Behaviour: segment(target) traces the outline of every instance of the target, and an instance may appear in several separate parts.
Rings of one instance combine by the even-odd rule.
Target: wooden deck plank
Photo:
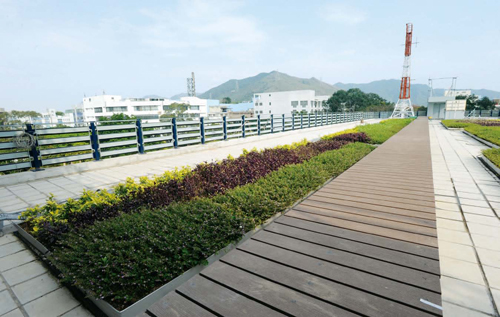
[[[249,273],[242,270],[218,261],[202,272],[201,275],[208,277],[230,287],[232,289],[244,293],[253,298],[293,316],[344,316],[349,317],[358,315],[341,308],[296,291],[289,288]]]
[[[221,261],[232,265],[274,282],[286,285],[288,287],[350,310],[367,316],[380,317],[392,316],[396,317],[403,316],[423,316],[428,315],[424,312],[416,309],[409,309],[408,306],[392,301],[340,283],[323,278],[313,274],[274,262],[268,260],[239,250],[235,250],[224,257]]]
[[[375,246],[405,253],[435,260],[439,260],[438,251],[436,248],[399,240],[370,234],[352,230],[346,228],[330,226],[331,225],[312,222],[305,220],[289,217],[280,217],[274,221],[277,223],[332,236],[338,237]]]
[[[157,317],[163,317],[178,316],[176,317],[187,316],[212,317],[216,316],[207,310],[187,299],[180,295],[175,292],[171,292],[149,308],[148,313]]]
[[[434,292],[418,288],[381,277],[325,261],[284,249],[251,240],[239,247],[238,249],[281,264],[291,266],[316,275],[377,295],[381,297],[401,303],[430,312],[438,312],[436,309],[421,303],[420,298],[426,299],[434,303],[440,304],[440,295]]]
[[[219,314],[225,316],[246,316],[250,317],[259,316],[284,316],[283,314],[231,290],[207,279],[200,275],[196,275],[178,288],[177,291],[185,296]]]
[[[266,227],[265,231],[286,236],[292,238],[322,245],[326,247],[343,250],[349,252],[381,260],[399,265],[416,269],[435,274],[440,274],[439,261],[431,261],[427,258],[408,254],[397,251],[342,238],[328,235],[288,226],[278,223],[274,223]]]
[[[434,191],[428,190],[421,191],[419,188],[414,188],[406,189],[388,184],[386,184],[383,186],[376,187],[367,182],[363,182],[360,180],[354,181],[356,180],[347,180],[349,179],[339,180],[335,179],[335,182],[330,183],[325,185],[325,187],[329,187],[332,183],[337,186],[348,186],[352,187],[353,186],[365,189],[373,188],[375,190],[381,190],[385,191],[405,194],[410,195],[414,194],[416,198],[421,196],[428,197],[434,197]]]
[[[403,283],[436,292],[440,292],[440,286],[439,281],[436,277],[437,275],[400,266],[396,264],[382,261],[356,254],[336,249],[329,248],[318,244],[290,238],[286,236],[278,235],[263,231],[254,236],[252,239],[261,242],[320,259],[361,271],[367,272]]]

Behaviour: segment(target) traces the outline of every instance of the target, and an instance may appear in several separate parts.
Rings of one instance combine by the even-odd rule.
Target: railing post
[[[318,117],[317,119],[318,115],[317,117],[317,112],[315,112],[315,127],[317,127],[317,123]]]
[[[136,122],[136,129],[138,145],[138,151],[140,154],[144,154],[144,141],[143,137],[142,124],[141,119],[137,119]]]
[[[308,126],[310,129],[311,125],[311,113],[308,113]]]
[[[33,124],[26,124],[26,132],[32,136],[35,142],[34,143],[30,148],[29,151],[30,156],[34,159],[31,163],[31,166],[35,168],[36,171],[41,170],[42,164],[42,162],[40,158],[40,153],[38,150],[38,141],[36,136],[36,132],[34,127]]]
[[[242,129],[242,138],[245,138],[245,117],[243,114],[242,117],[241,123]]]
[[[303,115],[301,112],[300,119],[300,129],[303,129]]]
[[[321,115],[321,126],[325,125],[324,124],[324,112],[322,112]]]
[[[224,116],[223,119],[223,139],[226,140],[227,140],[227,116]]]
[[[282,114],[282,132],[286,131],[285,130],[285,114]]]
[[[200,129],[201,143],[204,144],[205,144],[205,130],[204,117],[200,117]]]
[[[100,159],[100,152],[98,136],[97,127],[95,122],[91,122],[90,124],[91,134],[91,146],[93,150],[93,156],[94,160],[99,161]]]
[[[270,121],[271,125],[270,128],[271,132],[269,133],[273,133],[274,131],[273,113],[272,115],[271,113],[270,117]]]
[[[257,129],[258,135],[261,135],[261,120],[260,115],[261,114],[257,115]]]
[[[296,114],[292,113],[292,130],[295,130],[295,115]]]
[[[178,147],[178,133],[177,129],[176,118],[172,118],[172,133],[174,149]]]
[[[379,114],[378,118],[381,118],[381,112],[379,112]]]

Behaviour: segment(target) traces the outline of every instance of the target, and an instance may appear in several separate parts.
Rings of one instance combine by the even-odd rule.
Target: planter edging
[[[463,133],[471,137],[481,143],[491,148],[499,148],[499,146],[474,135],[464,130]]]
[[[483,155],[479,155],[478,158],[483,164],[486,167],[491,171],[498,177],[500,178],[500,168],[499,168],[492,162],[486,157]]]

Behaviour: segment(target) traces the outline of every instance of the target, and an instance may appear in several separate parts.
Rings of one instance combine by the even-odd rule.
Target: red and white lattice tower
[[[405,54],[405,59],[404,59],[402,79],[401,80],[400,93],[398,101],[396,104],[393,112],[391,118],[403,118],[410,117],[414,116],[414,113],[410,98],[410,72],[411,62],[410,58],[411,54],[412,38],[413,27],[412,23],[407,23],[406,26]]]

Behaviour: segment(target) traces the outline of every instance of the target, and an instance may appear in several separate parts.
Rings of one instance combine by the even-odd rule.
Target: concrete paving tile
[[[56,280],[49,274],[44,274],[24,282],[12,287],[13,291],[21,303],[24,304],[49,293],[61,287]]]
[[[1,316],[2,317],[24,317],[24,316],[20,310],[21,309],[16,309],[12,311],[10,311],[10,312],[6,314]]]
[[[24,245],[20,242],[19,241],[16,241],[0,246],[0,258],[13,254],[25,249]]]
[[[2,273],[5,279],[9,285],[13,286],[17,284],[28,280],[42,274],[48,270],[38,261],[34,261],[11,269],[7,271]]]
[[[444,256],[440,258],[440,267],[441,275],[451,277],[476,284],[485,285],[485,283],[480,269],[479,264],[470,262],[462,261],[457,259],[449,258]]]
[[[476,250],[478,253],[481,263],[484,265],[500,268],[500,253],[499,251],[489,250],[490,249],[477,248]]]
[[[0,210],[6,213],[16,212],[25,211],[29,206],[28,204],[24,203],[19,203],[17,204],[5,207],[0,207]]]
[[[500,244],[498,243],[498,239],[495,237],[486,236],[482,235],[479,235],[472,233],[472,238],[476,247],[490,250],[499,251],[500,251]]]
[[[472,246],[472,241],[471,241],[469,236],[467,233],[458,231],[441,228],[441,229],[438,230],[438,240],[441,240],[455,243],[460,244]]]
[[[0,292],[0,315],[4,314],[8,312],[17,308],[17,305],[7,290],[5,290]]]
[[[495,289],[491,289],[492,295],[494,299],[494,301],[497,307],[500,307],[500,290]]]
[[[462,205],[462,211],[465,213],[469,213],[481,215],[485,216],[489,216],[494,217],[495,215],[493,211],[489,208],[478,207],[474,206]]]
[[[2,245],[16,241],[18,241],[18,239],[12,234],[5,234],[4,236],[0,236],[0,246],[2,246]]]
[[[480,312],[462,307],[459,306],[445,301],[442,302],[443,312],[443,316],[448,317],[480,317],[484,317],[491,316]]]
[[[486,266],[488,265],[483,265],[483,269],[484,271],[490,287],[493,288],[500,290],[500,268],[496,267]]]
[[[439,195],[435,195],[435,200],[441,202],[445,202],[449,203],[458,204],[458,199],[456,197],[444,196]]]
[[[474,200],[462,198],[460,198],[460,204],[463,205],[467,205],[480,207],[489,208],[489,207],[488,203],[484,200]]]
[[[478,223],[486,225],[498,227],[500,230],[500,221],[498,218],[489,216],[478,215],[476,214],[464,213],[464,215],[468,223],[469,222]]]
[[[0,279],[0,292],[8,288],[7,287],[7,286],[3,280],[4,279]]]
[[[438,195],[447,196],[455,197],[455,191],[451,190],[444,190],[434,189],[434,193]]]
[[[92,317],[93,315],[87,310],[82,306],[79,306],[75,308],[61,316],[62,317]]]
[[[459,231],[466,232],[466,229],[464,224],[460,219],[460,221],[445,219],[441,218],[437,218],[436,221],[438,229],[438,230],[442,228],[446,229]]]
[[[0,203],[0,207],[8,207],[19,204],[25,204],[24,201],[23,201],[16,196],[15,198],[7,200],[2,200]]]
[[[461,198],[467,199],[484,200],[484,196],[482,194],[478,194],[468,193],[458,192],[457,195]]]
[[[44,296],[28,303],[24,307],[29,316],[38,317],[49,317],[58,316],[69,311],[76,307],[80,305],[65,288],[61,288]]]
[[[500,203],[500,196],[490,195],[486,194],[486,196],[485,194],[486,198],[491,202],[489,203],[494,202]]]
[[[449,219],[453,220],[462,221],[462,215],[460,212],[443,210],[439,209],[436,209],[436,217],[445,219]]]
[[[470,232],[475,234],[489,236],[500,238],[500,230],[498,227],[492,226],[476,223],[471,222],[467,224]]]
[[[449,203],[436,201],[435,204],[436,208],[445,210],[454,211],[460,211],[460,208],[458,204]]]
[[[28,250],[24,250],[1,258],[0,259],[0,272],[2,271],[6,271],[17,266],[23,265],[24,264],[35,260],[36,259],[34,255]]]
[[[468,262],[474,263],[478,263],[477,260],[476,254],[472,246],[467,246],[462,244],[458,244],[446,241],[442,240],[438,241],[439,249],[438,247],[440,259],[442,256]]]

